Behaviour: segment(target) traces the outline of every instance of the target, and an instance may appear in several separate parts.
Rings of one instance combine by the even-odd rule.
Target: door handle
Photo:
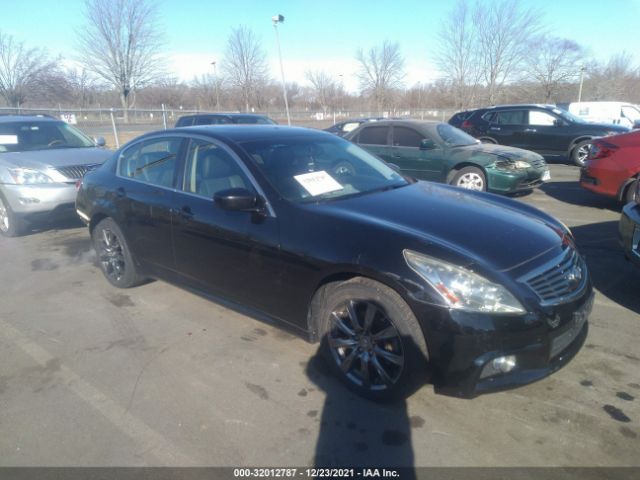
[[[490,127],[489,130],[495,131],[499,131],[502,129],[499,127]]]
[[[533,128],[528,128],[524,129],[524,132],[530,133],[534,133],[537,132],[537,129]]]

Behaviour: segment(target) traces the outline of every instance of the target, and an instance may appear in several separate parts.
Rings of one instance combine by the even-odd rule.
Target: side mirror
[[[431,139],[423,139],[420,143],[420,150],[432,150],[437,148],[437,146],[435,142]]]
[[[243,188],[232,188],[217,192],[214,196],[214,202],[223,209],[233,211],[257,211],[261,210],[260,205],[259,198],[255,193]]]
[[[98,136],[93,138],[94,142],[97,147],[104,147],[106,144],[105,138],[101,136]]]

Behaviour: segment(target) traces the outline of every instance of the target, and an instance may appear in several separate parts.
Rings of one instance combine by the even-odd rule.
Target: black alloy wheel
[[[97,255],[100,268],[105,276],[112,285],[121,288],[128,288],[137,285],[140,281],[132,256],[122,232],[116,223],[110,218],[105,218],[94,229],[92,233],[92,238]]]

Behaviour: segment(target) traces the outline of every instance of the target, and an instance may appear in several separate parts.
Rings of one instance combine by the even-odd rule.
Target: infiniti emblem
[[[573,289],[577,288],[581,282],[583,273],[582,274],[582,269],[580,265],[575,265],[567,272],[565,277],[570,287]]]

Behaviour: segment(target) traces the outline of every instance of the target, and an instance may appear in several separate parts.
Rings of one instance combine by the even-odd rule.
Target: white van
[[[620,102],[605,101],[601,102],[578,102],[562,105],[569,112],[589,122],[618,124],[632,128],[640,128],[640,110],[637,106],[630,103]]]

